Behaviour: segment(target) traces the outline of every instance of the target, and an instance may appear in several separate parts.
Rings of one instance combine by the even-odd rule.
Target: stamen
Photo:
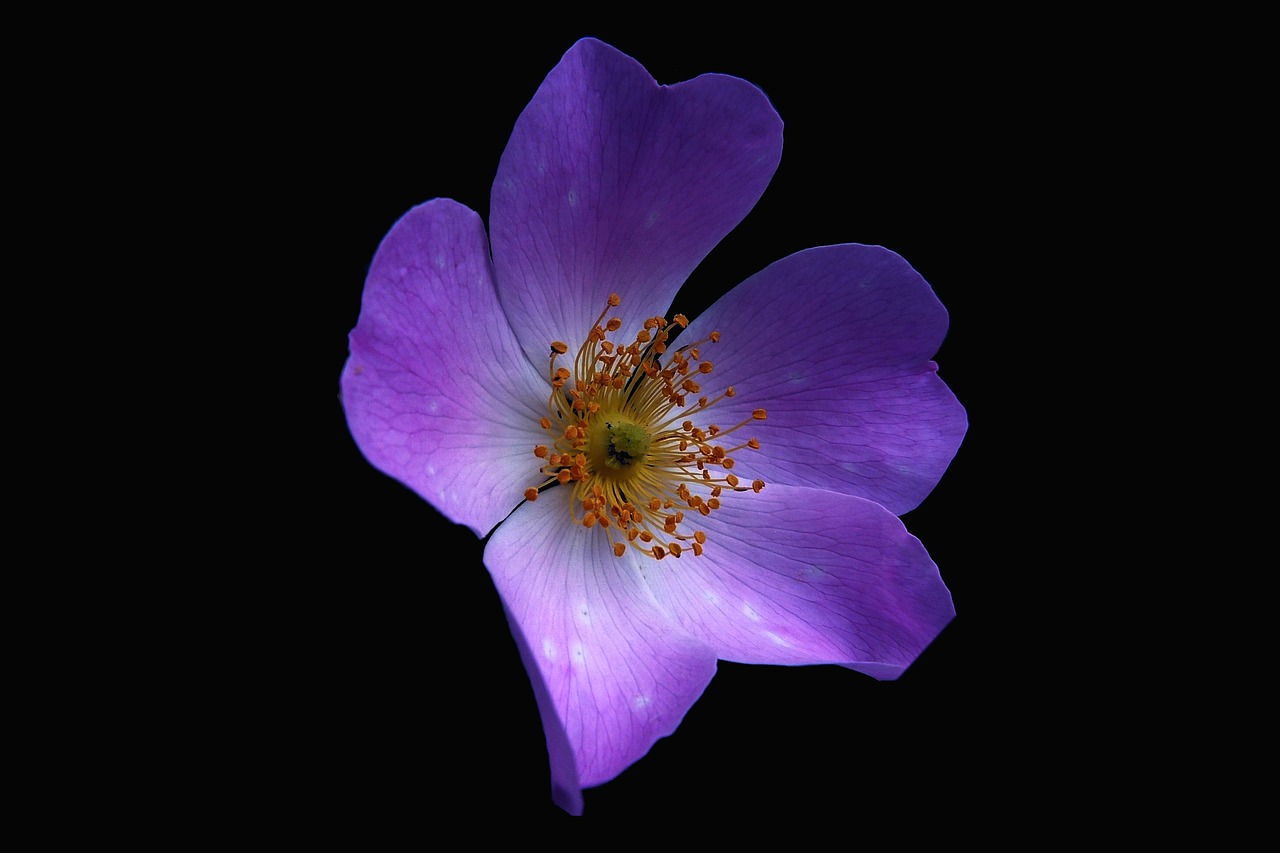
[[[647,317],[630,342],[607,339],[621,328],[621,319],[607,316],[622,300],[613,293],[573,357],[572,369],[557,364],[558,357],[569,354],[569,346],[559,341],[551,342],[548,372],[550,388],[546,415],[538,419],[548,442],[533,447],[543,482],[524,491],[527,500],[534,501],[541,490],[557,484],[572,489],[569,509],[573,525],[604,530],[614,554],[620,557],[630,548],[658,560],[688,552],[700,557],[708,540],[705,531],[688,529],[684,512],[696,520],[721,509],[725,495],[760,491],[765,483],[757,479],[748,488],[729,470],[736,464],[732,454],[745,448],[760,449],[757,438],[730,447],[717,442],[749,423],[766,418],[765,409],[755,409],[750,418],[727,429],[711,422],[700,428],[688,414],[703,418],[710,408],[737,393],[732,385],[715,396],[702,394],[702,384],[716,369],[700,348],[720,341],[718,330],[690,344],[669,348],[670,329],[686,329],[690,321],[679,313],[669,322],[661,316]]]

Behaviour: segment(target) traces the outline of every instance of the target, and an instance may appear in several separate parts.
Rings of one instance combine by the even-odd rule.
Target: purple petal
[[[612,292],[622,296],[617,315],[630,335],[647,317],[665,312],[678,288],[701,260],[755,205],[779,165],[783,125],[764,94],[751,83],[712,73],[670,86],[659,86],[638,62],[596,39],[584,39],[575,44],[551,72],[519,118],[500,162],[491,197],[491,229],[494,264],[501,287],[501,299],[526,351],[537,362],[551,339],[575,345],[584,338]]]
[[[714,648],[719,658],[745,663],[785,665],[839,663],[881,679],[897,678],[954,617],[951,596],[921,543],[907,532],[898,518],[878,504],[848,495],[772,484],[759,493],[728,494],[720,510],[699,520],[708,537],[702,557],[665,558],[649,576],[654,591],[682,627]]]
[[[965,410],[936,373],[935,355],[947,330],[948,316],[928,284],[898,255],[881,247],[850,244],[808,249],[778,261],[733,289],[699,316],[677,339],[677,343],[699,340],[715,329],[723,332],[719,343],[701,346],[701,355],[714,363],[714,371],[703,384],[705,393],[733,385],[738,395],[715,406],[710,417],[724,429],[750,417],[753,409],[766,408],[768,419],[745,426],[740,440],[758,436],[763,449],[738,453],[739,477],[838,491],[879,502],[899,515],[917,506],[940,480],[968,428]]]
[[[374,466],[407,485],[451,519],[484,536],[523,499],[524,488],[538,485],[533,449],[549,385],[523,357],[496,298],[483,225],[477,214],[452,200],[438,199],[414,208],[396,223],[380,245],[367,276],[359,319],[349,338],[350,356],[341,376],[342,399],[350,430],[362,452]]]
[[[614,556],[603,530],[570,526],[567,488],[554,488],[520,508],[493,533],[484,556],[526,658],[547,733],[554,788],[560,792],[579,784],[587,787],[607,782],[648,752],[654,741],[673,732],[714,675],[717,661],[710,648],[671,625],[645,584],[638,555]]]

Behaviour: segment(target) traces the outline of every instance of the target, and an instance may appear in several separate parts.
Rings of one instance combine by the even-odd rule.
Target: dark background
[[[780,668],[725,663],[677,731],[614,781],[584,794],[588,817],[836,815],[894,821],[982,789],[965,819],[982,823],[998,813],[1061,748],[1056,712],[1071,703],[1036,630],[1045,590],[1044,569],[1023,548],[1040,476],[1025,438],[1040,416],[1027,400],[1036,353],[1028,344],[1041,307],[1031,261],[1039,250],[1036,198],[1053,163],[1036,152],[1050,123],[1026,94],[1029,81],[1009,72],[1022,57],[963,51],[928,58],[900,27],[859,21],[787,32],[762,23],[749,32],[543,22],[536,34],[440,28],[425,32],[419,51],[402,32],[382,51],[376,38],[354,50],[320,51],[279,84],[280,119],[302,130],[298,150],[281,152],[280,171],[298,182],[289,219],[303,224],[292,248],[306,263],[299,301],[322,306],[323,361],[298,365],[315,384],[330,439],[313,463],[306,496],[311,564],[298,569],[281,656],[282,684],[303,701],[281,721],[280,738],[301,746],[301,769],[335,802],[371,821],[415,822],[444,815],[553,816],[545,746],[535,701],[472,532],[447,523],[428,503],[369,465],[348,435],[337,392],[348,332],[358,318],[364,274],[382,236],[409,207],[436,196],[455,198],[488,218],[489,187],[513,122],[547,73],[579,36],[595,35],[637,58],[661,84],[715,71],[743,77],[764,89],[785,123],[782,163],[757,207],[697,268],[674,308],[693,316],[726,289],[784,255],[816,245],[855,242],[883,245],[903,255],[930,283],[952,317],[949,335],[936,357],[941,375],[969,411],[970,431],[940,486],[903,522],[924,543],[952,592],[958,616],[898,682],[882,682],[836,667]]]

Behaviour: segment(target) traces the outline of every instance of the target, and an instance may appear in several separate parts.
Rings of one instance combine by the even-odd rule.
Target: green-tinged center
[[[715,443],[767,414],[758,408],[747,419],[725,430],[713,423],[697,427],[690,415],[705,417],[716,403],[736,395],[732,385],[716,397],[698,396],[702,388],[694,376],[706,377],[714,367],[699,351],[702,344],[719,342],[720,333],[668,351],[668,322],[662,317],[649,318],[630,345],[614,344],[607,336],[621,327],[619,318],[604,319],[621,301],[614,294],[576,353],[573,371],[555,364],[569,349],[563,342],[551,343],[548,412],[539,423],[550,441],[533,449],[539,463],[540,485],[525,489],[525,498],[536,501],[540,491],[559,484],[573,489],[569,503],[573,525],[604,530],[617,557],[630,547],[657,559],[690,551],[700,556],[708,537],[693,522],[721,508],[721,498],[735,492],[759,492],[765,484],[759,479],[744,485],[733,472],[736,451],[761,447],[757,438],[729,447]],[[682,328],[689,324],[681,314],[673,322]]]
[[[640,425],[623,421],[611,421],[605,420],[605,429],[600,432],[604,445],[602,458],[605,468],[627,470],[643,461],[652,443],[652,438],[646,429]]]

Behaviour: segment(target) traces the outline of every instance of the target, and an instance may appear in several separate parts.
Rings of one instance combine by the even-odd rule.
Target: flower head
[[[583,39],[552,70],[516,123],[493,182],[489,234],[476,213],[449,199],[435,199],[410,210],[385,237],[372,262],[340,387],[351,433],[370,462],[488,541],[484,553],[543,714],[555,801],[572,813],[582,812],[582,788],[607,783],[674,730],[715,673],[717,660],[772,664],[838,664],[884,680],[899,676],[954,616],[950,595],[929,555],[897,518],[927,497],[964,438],[966,416],[931,361],[946,332],[947,315],[928,285],[901,257],[881,247],[852,244],[817,247],[786,257],[744,281],[691,321],[668,307],[693,268],[755,206],[781,160],[782,122],[761,91],[743,80],[714,73],[662,87],[635,60],[594,39]]]

